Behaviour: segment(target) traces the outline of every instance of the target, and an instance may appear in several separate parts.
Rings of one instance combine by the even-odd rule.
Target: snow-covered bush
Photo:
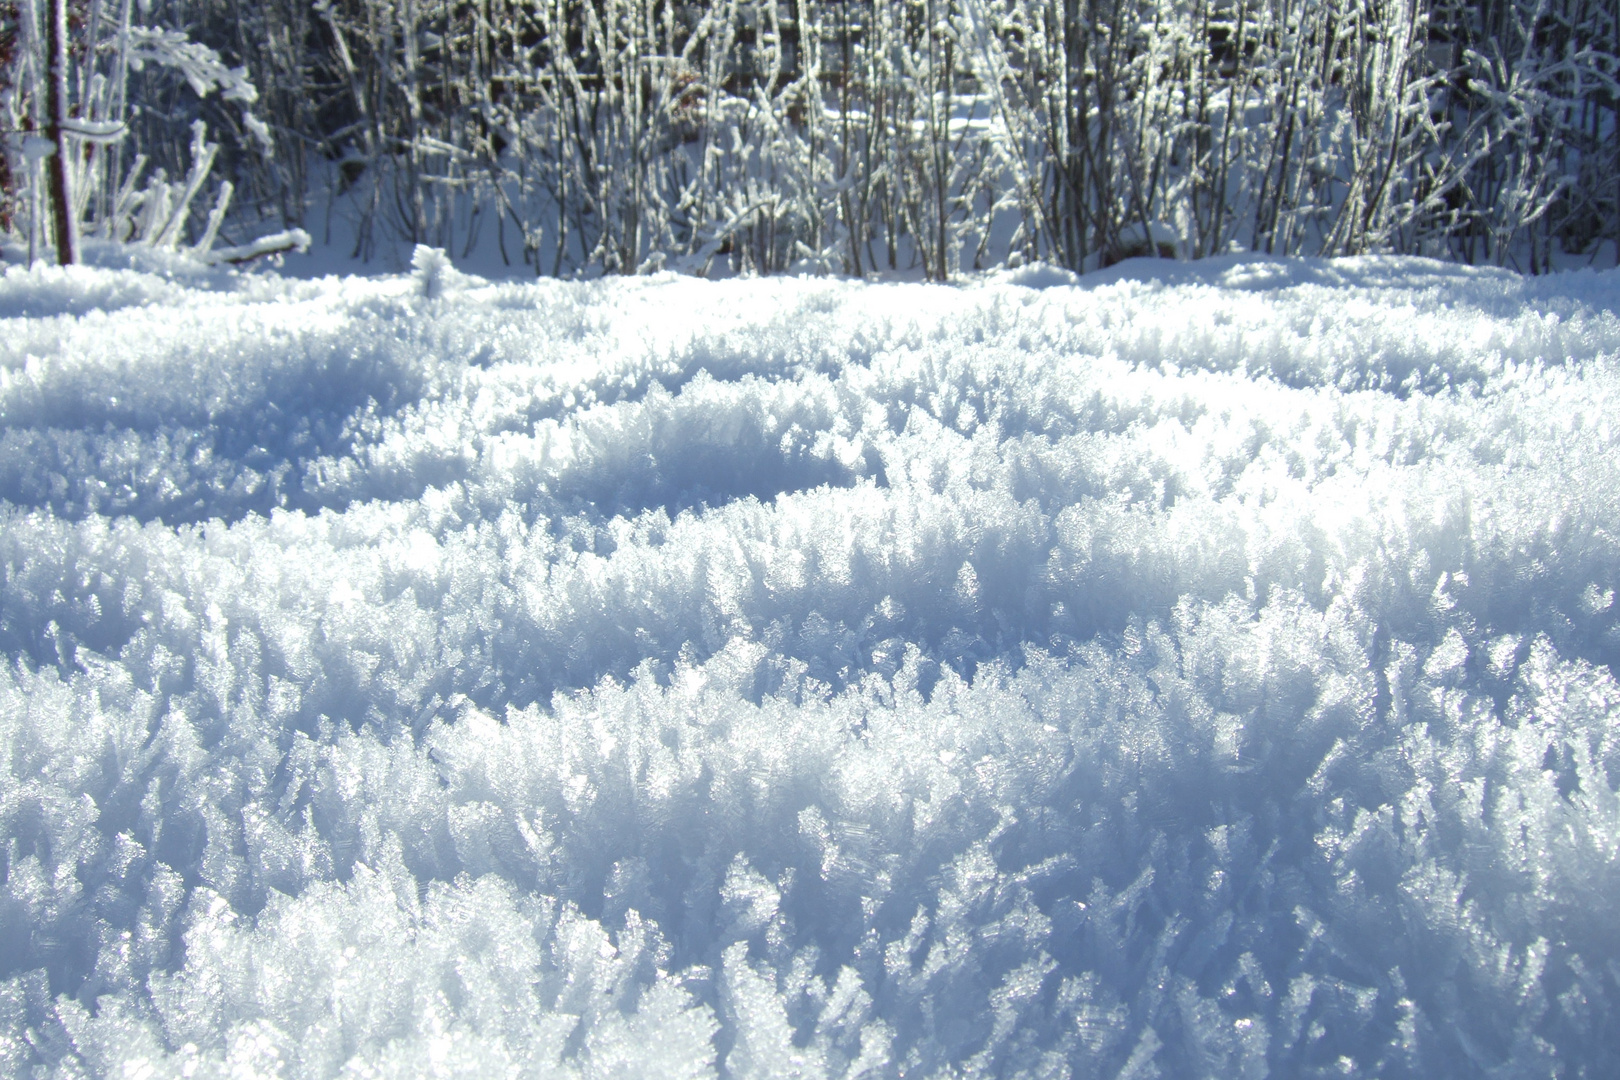
[[[276,157],[237,157],[232,178],[291,226],[318,212],[364,255],[395,236],[462,254],[489,243],[540,273],[829,269],[857,275],[908,267],[936,280],[966,269],[1040,260],[1082,271],[1142,253],[1201,258],[1238,248],[1278,254],[1418,253],[1541,271],[1562,254],[1611,260],[1620,241],[1617,134],[1620,20],[1608,0],[1088,0],[809,0],[783,5],[770,0],[505,0],[482,6],[411,0],[352,0],[253,7],[157,0],[157,16],[245,65],[260,90]]]
[[[73,5],[61,1],[22,0],[4,7],[7,22],[0,57],[0,119],[5,128],[3,228],[20,230],[31,263],[51,247],[61,263],[77,262],[80,233],[165,251],[186,250],[205,261],[230,261],[245,258],[247,249],[213,250],[235,190],[229,179],[217,185],[211,211],[194,223],[192,216],[219,151],[202,119],[178,123],[185,108],[177,88],[185,86],[194,105],[213,94],[229,107],[227,122],[261,154],[274,150],[266,124],[251,111],[258,94],[242,67],[228,68],[212,47],[190,40],[183,31],[133,25],[130,2],[111,12],[100,3]],[[285,233],[264,247],[280,251],[307,244],[307,237]],[[146,172],[151,157],[144,151],[172,159],[173,177],[165,166]]]
[[[465,255],[482,246],[544,274],[830,270],[856,275],[907,269],[938,280],[964,270],[1039,260],[1083,271],[1141,254],[1197,258],[1239,249],[1278,254],[1418,253],[1538,271],[1574,254],[1608,262],[1619,246],[1620,17],[1607,0],[1088,0],[800,0],[503,0],[471,5],[432,0],[276,0],[246,8],[213,0],[164,0],[116,10],[95,0],[71,23],[70,142],[134,137],[74,156],[97,195],[78,198],[109,235],[146,234],[119,196],[137,150],[167,175],[145,199],[154,207],[205,159],[188,151],[194,121],[222,135],[218,168],[234,186],[237,225],[261,233],[265,217],[308,227],[368,258],[402,239]],[[45,68],[34,0],[10,3],[10,52],[1,47],[12,195],[37,188]]]

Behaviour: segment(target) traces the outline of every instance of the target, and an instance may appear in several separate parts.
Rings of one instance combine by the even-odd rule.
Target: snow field
[[[320,282],[134,270],[8,270],[0,283],[0,747],[0,1074],[321,1076],[1604,1076],[1620,1068],[1620,747],[1616,589],[1620,531],[1620,278],[1611,272],[1530,280],[1409,259],[1277,263],[1233,258],[1076,278],[1032,269],[947,288],[795,279],[492,284],[454,273]]]

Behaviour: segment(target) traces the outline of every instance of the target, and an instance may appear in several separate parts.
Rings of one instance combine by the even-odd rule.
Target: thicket
[[[676,269],[763,273],[806,266],[853,274],[911,266],[936,279],[970,268],[1038,260],[1084,270],[1142,253],[1194,258],[1236,249],[1286,254],[1415,253],[1543,270],[1562,252],[1611,259],[1620,245],[1620,7],[1612,0],[771,0],[316,0],[75,0],[70,7],[66,143],[76,219],[104,235],[141,242],[210,244],[221,223],[236,238],[305,225],[368,254],[392,238],[463,252],[484,241],[545,274]],[[9,0],[3,15],[6,228],[44,245],[47,37],[37,29],[54,0]],[[230,182],[207,219],[183,212],[210,168]]]

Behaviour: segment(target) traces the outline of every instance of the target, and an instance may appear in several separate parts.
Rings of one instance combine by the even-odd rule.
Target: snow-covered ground
[[[1138,264],[1082,279],[1031,269],[948,288],[803,279],[492,284],[446,271],[314,282],[185,270],[7,270],[0,286],[0,1076],[963,1077],[1613,1076],[1620,1072],[1620,608],[1620,273],[1520,277],[1411,260],[1280,263],[1231,258],[1194,265]]]

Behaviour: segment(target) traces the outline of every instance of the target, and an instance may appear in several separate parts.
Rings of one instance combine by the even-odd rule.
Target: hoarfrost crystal
[[[1620,686],[1616,275],[1526,279],[1406,259],[1291,262],[1220,257],[1167,276],[1012,273],[953,289],[780,279],[711,284],[671,276],[503,286],[458,274],[428,250],[405,277],[301,283],[207,271],[178,277],[95,269],[8,271],[0,283],[0,754],[0,1073],[93,1075],[1004,1076],[1607,1075],[1619,1070]]]

